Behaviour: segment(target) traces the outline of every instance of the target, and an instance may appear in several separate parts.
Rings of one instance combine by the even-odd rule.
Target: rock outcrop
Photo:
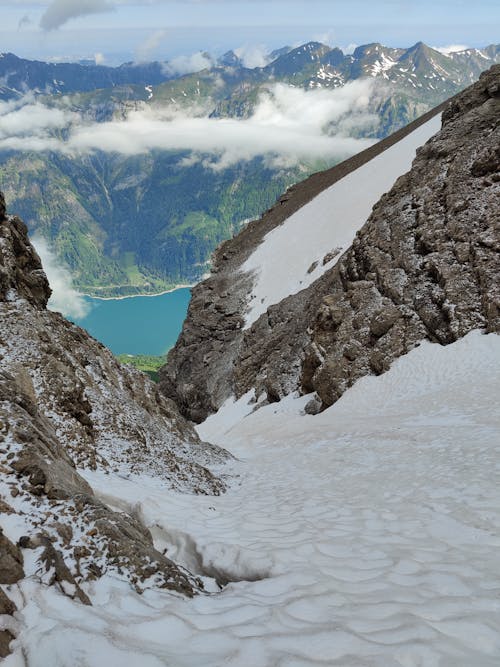
[[[51,292],[39,258],[30,243],[22,220],[6,215],[3,195],[0,199],[0,522],[5,532],[0,534],[0,584],[11,584],[24,576],[22,553],[28,548],[36,551],[37,570],[25,574],[38,576],[43,582],[59,586],[62,591],[86,604],[92,603],[84,589],[85,582],[110,572],[127,580],[140,591],[147,586],[160,586],[192,597],[202,586],[200,581],[154,548],[152,536],[137,517],[113,510],[98,499],[84,476],[85,469],[106,473],[109,469],[125,475],[138,474],[155,475],[169,488],[190,493],[219,494],[225,490],[225,483],[208,468],[225,462],[230,456],[219,448],[201,442],[191,425],[181,416],[173,402],[163,396],[145,374],[119,364],[110,352],[83,330],[45,308]],[[4,650],[8,635],[0,635],[0,652]]]
[[[19,546],[13,543],[4,533],[0,525],[0,585],[11,585],[16,583],[24,577],[23,557]],[[15,603],[8,597],[0,586],[0,616],[12,616],[17,610]],[[10,652],[9,647],[10,643],[14,637],[9,628],[0,629],[0,658],[6,657]],[[4,501],[0,499],[0,514],[11,514],[15,511]]]
[[[272,226],[283,222],[307,201],[308,181],[290,190],[270,212],[234,239],[222,245],[215,257],[215,273],[195,290],[183,332],[161,375],[161,386],[166,395],[174,398],[187,416],[200,421],[232,395],[239,396],[251,390],[273,402],[292,391],[317,392],[309,411],[318,411],[335,402],[349,386],[365,374],[385,372],[393,361],[425,339],[448,345],[475,328],[500,331],[499,311],[500,297],[498,281],[500,158],[500,66],[494,66],[474,85],[449,102],[444,108],[442,130],[419,150],[410,172],[398,179],[391,191],[382,197],[348,251],[310,287],[269,308],[247,331],[242,329],[253,277],[239,269]],[[331,184],[331,172],[325,172],[324,187]]]

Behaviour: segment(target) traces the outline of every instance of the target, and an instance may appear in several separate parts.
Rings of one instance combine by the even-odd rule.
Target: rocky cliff
[[[160,375],[163,393],[177,401],[186,416],[200,421],[232,395],[240,396],[251,390],[268,401],[275,401],[294,390],[317,393],[308,408],[314,412],[334,403],[360,376],[385,372],[394,360],[426,339],[448,345],[476,327],[500,332],[499,251],[500,129],[500,66],[494,66],[475,84],[447,104],[442,115],[442,129],[418,151],[412,167],[375,206],[370,217],[357,234],[352,246],[312,285],[274,305],[246,330],[244,324],[255,275],[241,270],[245,262],[273,226],[286,224],[291,214],[350,169],[348,162],[292,188],[268,214],[217,250],[213,275],[195,289],[182,335]]]
[[[154,476],[170,488],[195,494],[219,494],[225,490],[224,482],[208,468],[225,462],[229,456],[223,450],[201,442],[189,423],[180,415],[174,404],[159,393],[156,386],[142,373],[119,364],[108,350],[79,328],[45,307],[51,292],[39,258],[28,239],[26,228],[20,219],[6,215],[4,198],[0,196],[0,522],[0,584],[13,584],[25,575],[59,586],[62,591],[86,604],[92,603],[85,591],[85,582],[110,572],[132,583],[139,591],[148,586],[159,586],[191,596],[202,586],[200,581],[154,548],[152,536],[137,517],[113,510],[95,496],[84,470],[111,471],[127,476],[140,474]],[[0,633],[0,654],[5,653],[11,636]],[[0,614],[15,610],[7,599],[0,598]],[[23,559],[28,550],[35,554]]]

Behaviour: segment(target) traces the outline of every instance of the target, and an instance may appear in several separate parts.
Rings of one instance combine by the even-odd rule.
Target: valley
[[[0,182],[11,205],[27,223],[31,233],[45,238],[61,263],[67,267],[79,292],[102,297],[160,293],[177,285],[198,282],[210,267],[210,256],[218,244],[236,234],[248,221],[259,217],[295,182],[333,165],[400,128],[475,80],[482,69],[500,58],[498,44],[446,55],[420,42],[409,48],[394,49],[376,43],[357,47],[351,55],[314,41],[295,48],[287,47],[270,54],[266,66],[247,68],[233,51],[212,60],[206,70],[182,75],[171,74],[162,63],[114,68],[36,63],[5,54],[0,60],[0,75],[5,85],[0,91],[0,125],[6,128],[0,136]],[[37,114],[37,127],[17,136],[11,129],[16,113]],[[109,135],[116,137],[107,148]]]

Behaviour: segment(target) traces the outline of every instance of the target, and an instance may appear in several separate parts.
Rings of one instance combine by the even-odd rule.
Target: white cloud
[[[6,102],[0,102],[0,146],[5,150],[23,150],[27,151],[60,150],[61,146],[61,140],[54,136],[54,132],[67,128],[71,123],[80,122],[80,115],[63,109],[53,109],[33,100],[32,96],[28,95],[22,99]]]
[[[51,109],[38,102],[29,103],[27,104],[16,101],[12,103],[4,103],[0,102],[0,140],[7,137],[18,136],[32,136],[43,137],[48,136],[52,130],[65,127],[71,119],[77,118],[77,115],[61,109]]]
[[[52,290],[52,295],[48,304],[49,309],[54,311],[61,312],[64,316],[79,319],[85,317],[88,313],[90,309],[90,305],[79,292],[74,289],[72,285],[72,278],[68,269],[59,262],[50,248],[46,240],[41,235],[35,235],[31,240],[42,261],[42,264]]]
[[[42,16],[40,22],[40,27],[48,31],[57,29],[73,18],[110,11],[114,9],[114,5],[106,0],[53,0]]]
[[[146,62],[165,39],[167,35],[167,31],[163,29],[152,32],[147,39],[142,42],[136,50],[136,62]]]
[[[317,33],[312,36],[312,40],[320,43],[326,45],[331,45],[335,43],[335,32],[332,28],[323,32]]]
[[[447,56],[452,53],[464,51],[470,48],[469,46],[462,44],[452,44],[452,45],[437,47],[431,47],[443,54]]]
[[[191,55],[185,56],[179,56],[171,60],[165,64],[165,69],[168,74],[177,74],[182,75],[191,73],[201,71],[212,66],[213,62],[211,58],[208,54],[202,52],[198,52]]]
[[[237,56],[242,61],[244,66],[248,68],[265,67],[269,62],[269,50],[263,45],[245,45],[234,50],[234,52]]]
[[[238,162],[260,156],[287,162],[318,158],[327,159],[346,157],[367,147],[371,141],[349,137],[352,130],[374,122],[374,116],[369,111],[369,104],[376,87],[373,80],[358,80],[339,88],[308,91],[278,83],[263,92],[252,116],[246,119],[199,117],[197,109],[186,110],[146,108],[132,112],[124,119],[101,123],[88,123],[72,112],[49,109],[37,103],[2,114],[0,104],[0,149],[27,150],[49,150],[83,154],[97,150],[133,155],[159,150],[189,151],[201,155],[205,165],[217,169],[222,169]],[[55,128],[59,136],[52,135]]]
[[[345,47],[341,47],[341,49],[345,55],[351,55],[357,47],[359,45],[355,43],[350,43]]]
[[[94,54],[94,60],[96,65],[102,65],[104,64],[106,59],[103,53],[99,52],[98,52]]]
[[[185,114],[163,118],[159,112],[148,110],[131,113],[125,121],[105,123],[88,127],[79,127],[71,134],[68,144],[74,150],[83,152],[98,149],[133,155],[157,149],[172,150],[189,150],[214,156],[210,164],[218,168],[224,168],[242,160],[249,160],[259,155],[271,154],[294,159],[320,158],[324,159],[352,154],[366,147],[371,142],[351,138],[345,133],[332,134],[328,132],[337,125],[348,115],[352,114],[365,124],[372,85],[371,81],[357,81],[335,90],[318,90],[308,91],[278,84],[263,94],[251,118],[244,120],[225,118],[190,117]]]

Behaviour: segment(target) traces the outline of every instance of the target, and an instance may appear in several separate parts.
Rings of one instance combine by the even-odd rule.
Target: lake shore
[[[194,284],[181,284],[172,288],[156,293],[133,294],[129,295],[109,297],[95,296],[97,295],[90,294],[83,292],[78,293],[88,298],[95,299],[103,301],[115,301],[134,298],[143,297],[156,297],[171,293],[181,289],[190,289],[196,285]]]
[[[163,292],[159,295],[146,295],[152,298],[109,298],[98,300],[91,297],[84,297],[85,302],[93,305],[85,316],[80,318],[71,318],[75,323],[84,328],[95,338],[105,345],[116,355],[124,354],[154,356],[161,356],[175,344],[183,325],[191,296],[190,288],[179,288]]]

